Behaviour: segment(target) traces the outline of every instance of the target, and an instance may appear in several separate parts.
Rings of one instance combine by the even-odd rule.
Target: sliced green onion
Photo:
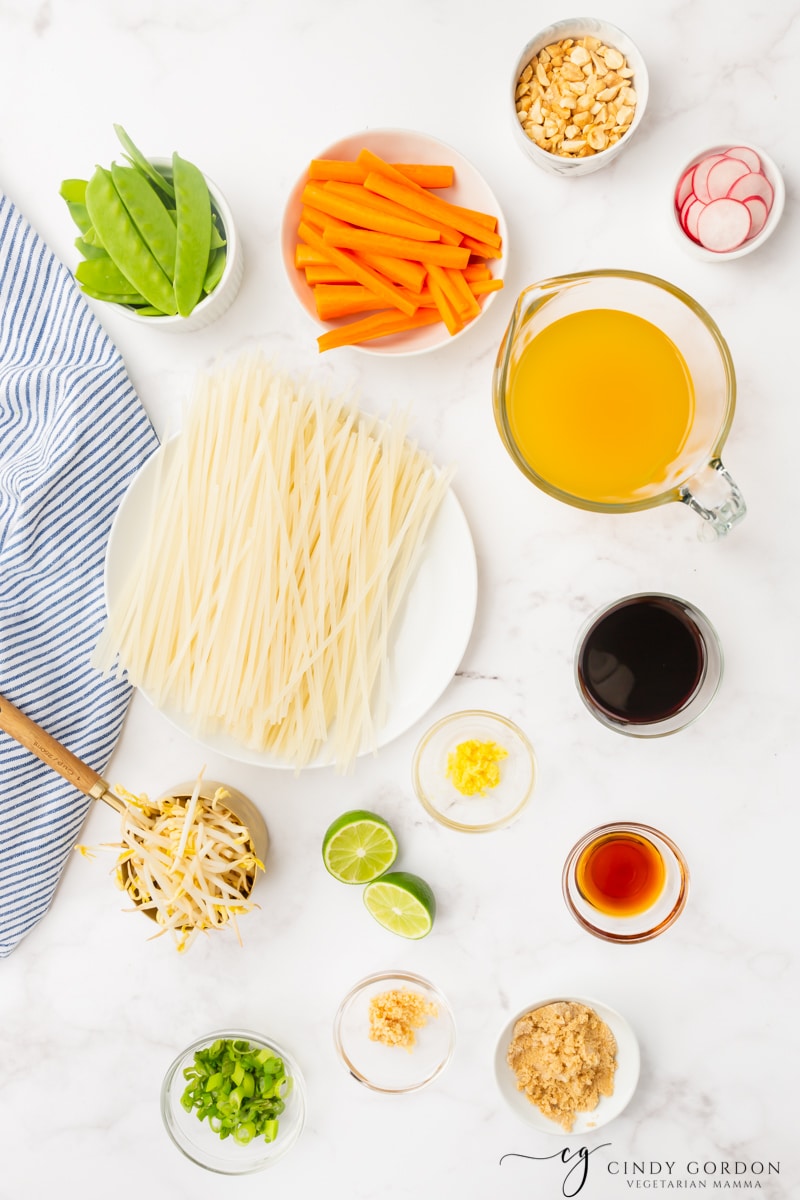
[[[270,1143],[277,1137],[279,1119],[285,1108],[284,1097],[288,1095],[292,1085],[291,1077],[287,1076],[283,1061],[268,1050],[252,1047],[245,1039],[217,1039],[212,1045],[195,1052],[193,1063],[182,1070],[187,1085],[181,1097],[181,1105],[188,1112],[194,1111],[199,1120],[208,1119],[209,1127],[222,1139],[232,1136],[238,1144],[244,1145],[259,1137]]]

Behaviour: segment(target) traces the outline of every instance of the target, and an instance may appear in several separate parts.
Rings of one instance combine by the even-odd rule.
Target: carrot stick
[[[356,281],[370,288],[378,295],[409,316],[413,315],[415,307],[386,277],[380,274],[342,249],[331,245],[312,227],[301,221],[298,232],[300,237],[313,247],[329,253],[332,263],[345,271],[351,271]],[[347,231],[334,231],[328,230],[329,234],[333,233],[341,236]]]
[[[310,264],[305,269],[306,282],[313,287],[321,284],[350,283],[354,282],[352,274],[328,262],[322,262],[315,264]]]
[[[327,332],[317,339],[320,352],[341,346],[392,335],[422,326],[438,322],[440,318],[439,313],[436,309],[424,309],[409,317],[397,317],[390,313],[379,313],[361,320],[349,323]]]
[[[451,336],[453,336],[463,328],[463,322],[455,311],[439,282],[433,273],[429,271],[429,284],[432,295],[436,303],[437,309]]]
[[[372,172],[365,181],[366,188],[435,219],[439,218],[448,225],[471,237],[496,247],[500,249],[501,241],[500,236],[477,222],[470,216],[465,216],[446,201],[421,190],[416,190],[409,186],[398,183],[384,175]]]
[[[458,313],[463,305],[463,298],[451,280],[448,271],[435,264],[428,264],[429,283],[435,300],[436,292],[433,287],[434,281],[446,298],[454,312]],[[470,299],[474,299],[470,292]]]
[[[467,265],[469,258],[469,251],[460,247],[446,246],[440,243],[426,243],[353,228],[326,228],[324,235],[324,244],[337,247],[345,247],[369,253],[379,253],[413,260],[427,265],[433,263],[443,266],[462,268]]]
[[[325,190],[341,196],[345,196],[364,205],[393,214],[398,217],[438,230],[442,243],[459,246],[463,237],[458,231],[413,211],[404,206],[368,190],[363,185],[329,180],[324,186]]]
[[[317,184],[308,183],[302,194],[302,199],[305,204],[361,228],[390,234],[422,241],[439,241],[438,231],[430,225],[423,225],[357,202],[350,198],[338,195]]]
[[[502,258],[502,251],[494,246],[478,240],[470,236],[465,236],[462,241],[462,245],[470,249],[472,254],[484,258]]]
[[[350,226],[345,222],[331,214],[326,213],[308,204],[304,204],[301,210],[301,221],[311,225],[321,231],[327,228],[349,228]]]
[[[479,315],[480,307],[462,272],[449,269],[444,271],[457,296],[456,311],[467,321]]]
[[[317,307],[317,315],[320,320],[335,320],[339,317],[349,317],[358,312],[375,312],[391,307],[388,300],[382,300],[361,283],[318,283],[314,289],[314,303]]]
[[[370,173],[379,173],[399,185],[408,187],[420,194],[424,194],[424,188],[417,183],[409,180],[399,169],[367,149],[362,149],[359,153],[357,161],[367,169],[367,175],[363,181],[365,185]]]
[[[387,302],[379,298],[369,289],[359,284],[344,283],[346,284],[318,284],[313,290],[318,316],[325,321],[332,320],[355,313],[382,310],[390,307]],[[407,298],[416,306],[420,305],[421,295],[406,291]]]
[[[463,216],[469,217],[477,223],[493,231],[497,230],[498,221],[497,217],[491,215],[480,211],[453,204],[452,205],[455,211]]]
[[[322,181],[329,180],[357,183],[362,183],[369,171],[358,161],[332,160],[318,159],[311,162],[308,173],[309,179]],[[418,164],[394,164],[395,168],[409,180],[425,188],[446,188],[452,186],[454,179],[454,168],[450,165]]]
[[[367,265],[394,282],[414,292],[419,292],[423,286],[426,275],[426,268],[420,263],[394,257],[371,254],[356,255]],[[316,256],[305,269],[312,267],[335,269],[339,271],[338,275],[324,278],[315,271],[314,276],[309,282],[344,282],[345,278],[354,281],[352,273],[343,276],[340,268],[334,268],[326,251],[320,251],[310,247],[304,247],[303,258],[311,254]],[[308,210],[309,223],[314,225],[314,210]],[[328,219],[335,224],[343,225],[332,217]],[[324,214],[319,214],[317,220],[324,220]]]
[[[413,292],[419,292],[423,287],[426,277],[426,269],[421,263],[392,256],[367,253],[354,256],[388,278]]]
[[[302,269],[310,265],[317,265],[328,262],[321,252],[301,242],[297,242],[295,249],[295,267]]]
[[[489,279],[487,280],[480,280],[474,281],[469,284],[470,289],[475,296],[499,290],[503,288],[503,279]]]
[[[384,256],[367,254],[358,256],[363,262],[391,280],[414,293],[419,293],[423,286],[426,275],[426,268],[420,263]],[[340,268],[332,264],[327,256],[315,249],[298,244],[297,259],[299,253],[308,284],[355,282],[351,271],[346,273]]]
[[[313,159],[309,166],[308,179],[321,181],[332,180],[360,183],[365,176],[363,166],[356,161],[325,159]]]
[[[468,281],[491,278],[491,272],[488,266],[483,263],[469,263],[467,267],[463,269],[463,276]]]
[[[451,187],[454,182],[455,172],[453,166],[449,164],[417,164],[395,163],[395,167],[404,175],[419,186],[426,188],[439,189]]]

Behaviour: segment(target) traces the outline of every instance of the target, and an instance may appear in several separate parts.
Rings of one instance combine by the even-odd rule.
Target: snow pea
[[[170,198],[174,198],[174,187],[149,161],[136,146],[121,125],[115,124],[114,129],[123,148],[131,164],[145,175]]]
[[[155,259],[168,277],[172,278],[174,274],[177,237],[176,228],[164,204],[146,177],[134,167],[124,167],[114,163],[111,168],[112,180],[129,214]]]
[[[203,283],[203,291],[207,294],[211,292],[218,284],[224,272],[226,263],[226,252],[224,248],[219,248],[212,251],[208,266]]]
[[[93,226],[90,224],[88,228],[82,234],[83,241],[96,248],[101,249],[105,252],[102,242]]]
[[[85,196],[87,181],[79,179],[67,179],[62,181],[59,191],[60,196],[68,203],[76,203],[85,204]]]
[[[91,259],[108,258],[106,250],[102,247],[87,241],[85,237],[77,237],[74,241],[75,246],[83,256],[84,259]]]
[[[76,226],[84,236],[91,227],[91,221],[85,204],[71,201],[67,201],[67,207]]]
[[[111,173],[98,166],[88,183],[86,191],[86,204],[89,216],[111,259],[148,303],[166,313],[174,314],[177,308],[172,285],[154,257],[129,214],[115,186]]]
[[[123,293],[113,293],[98,291],[84,285],[80,285],[80,290],[86,295],[94,299],[118,304],[133,305],[144,305],[145,301],[143,297],[135,292],[127,294]],[[159,311],[159,315],[165,315]],[[143,311],[140,307],[139,311]]]
[[[104,258],[88,259],[78,264],[75,273],[76,280],[94,290],[110,294],[128,294],[135,293],[136,289],[107,254]]]
[[[173,181],[175,189],[177,220],[177,240],[174,285],[174,293],[178,311],[183,317],[190,314],[202,296],[204,281],[209,262],[212,223],[210,197],[205,179],[197,167],[180,157],[177,152],[173,154]]]
[[[221,220],[216,212],[212,208],[212,222],[211,241],[210,246],[212,251],[226,246],[226,239],[224,235],[224,227],[221,227]]]

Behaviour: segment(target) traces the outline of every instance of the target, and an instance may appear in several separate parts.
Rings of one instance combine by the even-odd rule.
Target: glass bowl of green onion
[[[195,1040],[174,1059],[164,1078],[161,1093],[161,1113],[167,1132],[178,1149],[195,1164],[219,1174],[238,1175],[254,1173],[274,1164],[288,1152],[300,1136],[305,1121],[306,1095],[304,1080],[295,1059],[275,1042],[249,1030],[229,1029],[210,1033]]]

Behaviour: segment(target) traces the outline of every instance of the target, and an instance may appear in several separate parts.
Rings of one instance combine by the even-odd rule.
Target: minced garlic
[[[438,1017],[438,1007],[419,993],[403,988],[374,995],[370,1000],[369,1013],[370,1028],[369,1035],[370,1040],[393,1046],[401,1046],[411,1052],[416,1041],[416,1030],[424,1027],[429,1016]]]
[[[448,755],[446,773],[458,791],[464,796],[482,795],[489,789],[496,787],[500,781],[500,771],[499,762],[508,756],[508,750],[494,742],[482,742],[475,740],[469,740],[458,744],[453,752]]]

